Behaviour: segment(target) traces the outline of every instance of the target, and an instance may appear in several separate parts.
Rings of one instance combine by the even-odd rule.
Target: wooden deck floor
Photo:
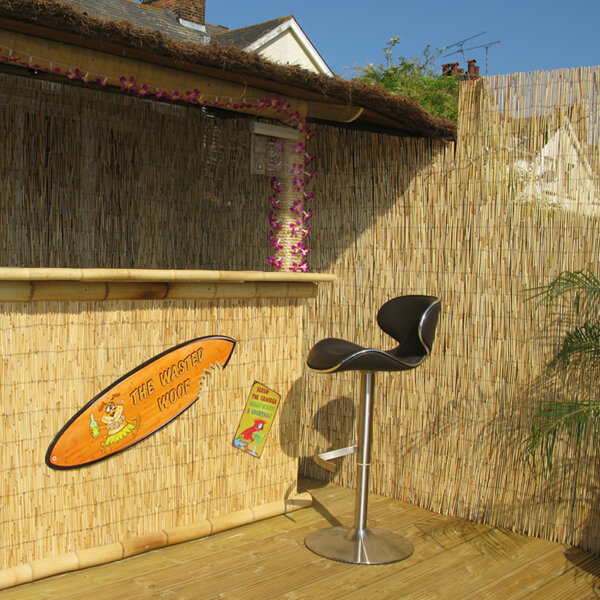
[[[358,566],[326,560],[310,552],[303,544],[304,537],[310,532],[325,526],[352,523],[354,495],[352,491],[307,480],[303,485],[315,498],[314,506],[291,514],[248,525],[199,540],[157,550],[114,563],[62,575],[1,591],[0,600],[84,599],[259,600],[401,600],[491,600],[495,599],[588,600],[600,598],[600,559],[580,550],[449,517],[443,517],[398,501],[372,496],[369,507],[369,525],[400,532],[414,542],[415,552],[408,560],[388,565]]]

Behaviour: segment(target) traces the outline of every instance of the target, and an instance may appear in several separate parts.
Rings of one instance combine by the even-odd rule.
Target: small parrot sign
[[[280,401],[280,395],[260,383],[255,381],[252,387],[243,413],[233,441],[233,446],[256,457],[261,457]]]

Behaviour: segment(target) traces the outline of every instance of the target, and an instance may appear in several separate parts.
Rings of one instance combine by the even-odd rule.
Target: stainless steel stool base
[[[355,564],[384,564],[400,561],[411,556],[414,550],[413,544],[407,539],[394,533],[382,530],[368,528],[361,530],[351,527],[338,526],[319,530],[308,535],[305,540],[305,545],[313,552],[326,558],[343,562]]]

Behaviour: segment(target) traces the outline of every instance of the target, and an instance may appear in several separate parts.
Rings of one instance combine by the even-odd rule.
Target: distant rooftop
[[[233,30],[222,31],[219,33],[214,33],[211,41],[224,46],[235,46],[243,48],[248,46],[270,32],[276,27],[284,23],[288,20],[294,18],[290,15],[261,23]]]
[[[158,6],[143,4],[138,0],[61,0],[62,2],[71,6],[85,14],[106,21],[114,21],[127,22],[151,31],[160,32],[173,40],[196,44],[207,44],[210,38],[205,32],[187,27],[181,24],[177,15],[169,10]]]

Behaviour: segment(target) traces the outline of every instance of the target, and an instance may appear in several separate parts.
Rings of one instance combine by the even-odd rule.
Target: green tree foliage
[[[566,300],[569,316],[579,323],[571,328],[564,336],[559,347],[547,366],[549,373],[564,379],[572,376],[597,382],[600,364],[600,279],[588,271],[565,271],[547,285],[534,289],[530,300],[534,300],[540,305],[553,305]],[[531,432],[525,443],[526,457],[531,460],[540,450],[548,468],[552,469],[552,458],[555,442],[561,434],[566,433],[574,437],[577,442],[589,441],[588,433],[597,433],[600,428],[600,396],[597,385],[590,386],[590,397],[583,400],[557,398],[543,403],[534,416]]]
[[[393,55],[394,49],[400,41],[400,37],[394,35],[387,43],[383,50],[385,57],[385,63],[375,64],[369,63],[365,66],[353,68],[358,80],[380,85],[385,89],[393,93],[398,93],[415,100],[420,105],[431,114],[449,119],[456,122],[458,118],[458,78],[451,76],[443,76],[435,73],[434,62],[443,52],[434,50],[428,45],[420,56],[412,58],[400,57],[394,59]]]

